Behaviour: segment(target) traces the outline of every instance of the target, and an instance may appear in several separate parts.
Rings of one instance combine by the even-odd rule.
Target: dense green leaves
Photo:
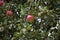
[[[2,6],[0,6],[0,40],[59,40],[60,38],[59,39],[60,33],[60,21],[56,19],[60,19],[60,18],[57,17],[60,17],[59,14],[60,16],[60,0],[4,0],[4,5]],[[27,15],[29,15],[30,14],[34,16],[34,22],[31,23],[27,21]],[[13,15],[11,16],[6,16],[6,11],[9,10],[13,11]]]

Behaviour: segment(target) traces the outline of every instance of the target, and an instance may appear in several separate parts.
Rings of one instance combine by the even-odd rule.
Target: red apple
[[[12,16],[13,14],[13,12],[11,11],[6,11],[6,15],[8,16]]]
[[[28,23],[29,22],[33,22],[34,20],[34,16],[32,15],[28,15],[27,18]]]
[[[1,7],[4,3],[4,2],[3,0],[1,2],[0,0],[0,5]]]

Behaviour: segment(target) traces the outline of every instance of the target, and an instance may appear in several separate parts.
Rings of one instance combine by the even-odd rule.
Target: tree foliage
[[[60,40],[60,0],[4,0],[4,2],[3,6],[0,6],[0,40]],[[34,17],[34,21],[32,22],[28,22],[27,19],[28,14],[29,15],[33,15]],[[13,13],[13,15],[12,16],[8,16],[6,15],[6,11],[9,11],[10,9]]]

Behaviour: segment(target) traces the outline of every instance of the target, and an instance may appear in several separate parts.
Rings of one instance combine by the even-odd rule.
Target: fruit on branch
[[[6,15],[8,16],[12,16],[13,14],[14,13],[10,10],[11,11],[6,11]]]
[[[3,6],[4,2],[3,0],[0,0],[0,6]]]
[[[32,15],[28,15],[27,18],[28,23],[29,22],[33,22],[34,20],[34,16]]]

